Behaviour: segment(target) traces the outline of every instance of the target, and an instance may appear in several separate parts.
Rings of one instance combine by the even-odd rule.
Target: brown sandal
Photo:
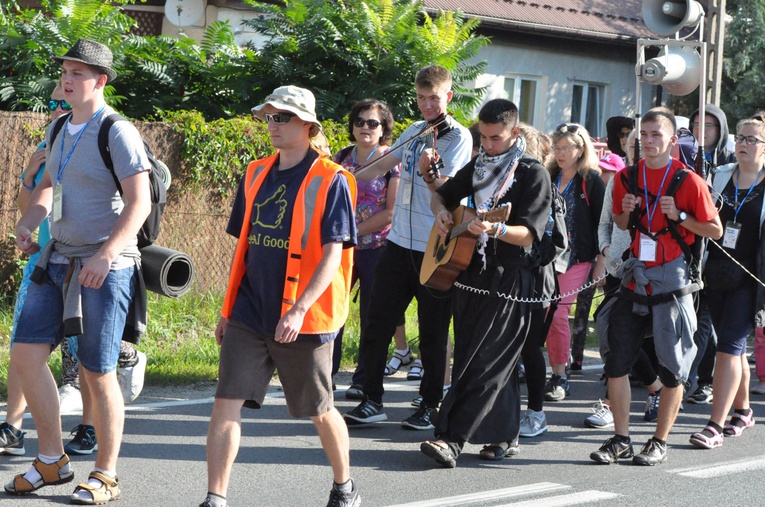
[[[57,462],[50,464],[45,464],[36,458],[32,465],[41,476],[41,480],[34,485],[21,474],[15,476],[12,483],[5,486],[6,493],[13,495],[25,495],[33,492],[44,486],[63,484],[72,481],[74,477],[74,472],[71,467],[67,474],[61,475],[60,469],[69,463],[69,458],[65,453]]]
[[[100,472],[92,471],[87,479],[95,479],[101,482],[101,487],[94,487],[87,484],[87,482],[78,484],[70,498],[71,503],[83,505],[102,505],[120,498],[121,493],[117,477],[112,478]],[[92,497],[89,499],[83,499],[76,495],[80,491],[88,492]]]

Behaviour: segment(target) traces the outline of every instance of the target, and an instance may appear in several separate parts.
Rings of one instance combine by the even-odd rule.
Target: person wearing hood
[[[717,106],[713,104],[706,104],[705,109],[704,132],[704,146],[705,158],[712,168],[734,162],[736,161],[735,153],[728,148],[729,131],[726,114]],[[698,139],[700,134],[698,116],[700,112],[696,109],[689,118],[689,122],[692,128],[693,135]]]
[[[608,119],[606,124],[607,136],[607,148],[613,153],[615,153],[624,159],[626,157],[627,141],[629,134],[633,131],[635,123],[633,119],[625,116],[615,116]]]

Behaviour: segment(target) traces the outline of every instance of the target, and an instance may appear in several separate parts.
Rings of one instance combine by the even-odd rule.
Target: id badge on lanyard
[[[657,241],[646,235],[642,233],[639,233],[639,260],[645,262],[656,262]]]
[[[53,188],[53,200],[52,221],[56,222],[62,218],[63,198],[63,185],[59,184],[55,184]]]
[[[723,239],[723,247],[735,250],[742,228],[741,224],[734,221],[727,221],[725,227]]]

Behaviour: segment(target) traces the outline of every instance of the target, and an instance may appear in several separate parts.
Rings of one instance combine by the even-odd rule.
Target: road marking
[[[570,488],[571,486],[545,482],[509,488],[476,493],[411,503],[395,505],[389,507],[455,507],[484,502],[494,500],[561,490]]]
[[[749,459],[732,462],[724,464],[686,469],[669,470],[670,473],[674,473],[682,476],[694,478],[704,479],[759,470],[765,468],[765,457],[758,459]]]
[[[542,498],[520,502],[505,505],[500,507],[508,507],[511,505],[515,507],[523,506],[536,507],[543,504],[546,507],[554,507],[583,504],[589,504],[597,501],[610,500],[620,496],[619,494],[594,490],[585,491],[550,497]]]

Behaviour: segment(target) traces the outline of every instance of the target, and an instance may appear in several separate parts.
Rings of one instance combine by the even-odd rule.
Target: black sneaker
[[[353,488],[352,492],[345,493],[337,489],[337,484],[334,484],[331,491],[327,507],[357,507],[361,505],[361,499],[354,481],[352,482]]]
[[[634,455],[634,451],[630,440],[625,441],[614,436],[607,439],[598,451],[591,453],[590,458],[597,463],[605,464],[616,463],[618,459],[623,459],[632,458]]]
[[[65,452],[68,454],[85,455],[89,455],[98,450],[95,431],[93,426],[80,424],[69,433],[75,437],[65,446]]]
[[[435,428],[431,421],[431,416],[435,409],[423,406],[421,406],[414,414],[407,418],[401,423],[402,427],[417,430],[431,430]]]
[[[365,400],[352,410],[343,415],[348,425],[354,425],[369,424],[387,420],[387,416],[383,411],[383,404],[378,404],[369,400]]]
[[[657,441],[652,437],[644,446],[639,454],[633,457],[633,463],[638,465],[653,466],[666,461],[667,457],[667,446]]]
[[[364,401],[365,397],[362,386],[357,384],[353,384],[345,391],[345,398],[351,400],[355,400]]]
[[[707,384],[704,384],[699,386],[697,390],[687,399],[688,402],[694,404],[709,404],[713,402],[713,389],[711,385]]]
[[[546,401],[561,401],[570,395],[570,386],[568,380],[563,376],[556,374],[552,374],[545,386],[544,397]]]
[[[5,422],[0,425],[0,454],[20,456],[25,454],[24,441],[24,437],[25,433],[17,429]]]

